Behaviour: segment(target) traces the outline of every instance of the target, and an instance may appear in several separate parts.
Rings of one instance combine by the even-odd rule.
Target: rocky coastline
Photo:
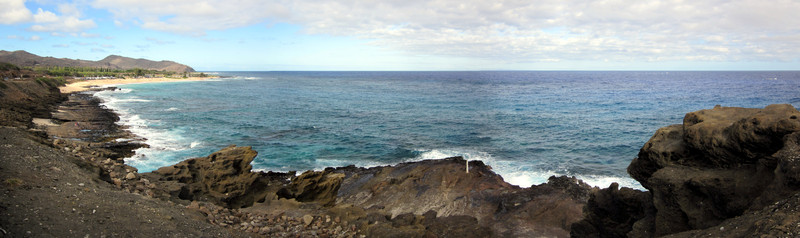
[[[723,107],[688,113],[682,125],[671,125],[658,130],[633,160],[627,171],[649,191],[620,188],[616,184],[604,189],[589,186],[573,177],[551,177],[547,183],[526,188],[510,185],[483,163],[456,157],[369,168],[350,166],[298,173],[254,172],[250,164],[258,153],[247,146],[230,146],[205,157],[189,159],[145,174],[123,163],[133,150],[146,144],[115,123],[119,118],[88,93],[60,94],[56,86],[21,81],[8,83],[1,91],[3,125],[0,129],[0,178],[4,184],[0,202],[0,237],[105,237],[127,236],[222,237],[659,237],[705,237],[796,236],[800,231],[800,160],[800,112],[790,105],[772,105],[762,109]]]

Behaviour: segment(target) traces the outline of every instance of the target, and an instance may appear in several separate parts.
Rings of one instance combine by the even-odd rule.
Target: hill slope
[[[0,50],[0,62],[6,62],[23,67],[42,66],[55,66],[78,67],[98,67],[124,70],[138,68],[150,70],[161,70],[181,73],[186,72],[194,72],[194,69],[186,65],[171,61],[155,61],[144,59],[137,59],[115,55],[111,55],[100,61],[94,61],[74,59],[47,57],[43,57],[24,51],[8,51]]]

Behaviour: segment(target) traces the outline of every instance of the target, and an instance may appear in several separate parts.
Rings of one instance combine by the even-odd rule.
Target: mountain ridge
[[[11,51],[0,50],[0,62],[7,62],[22,67],[45,66],[76,67],[91,67],[117,69],[124,70],[138,68],[149,70],[160,70],[180,73],[189,72],[195,72],[195,70],[190,66],[167,60],[157,61],[139,58],[133,58],[116,55],[110,55],[101,60],[97,61],[64,58],[46,57],[33,54],[23,50]]]

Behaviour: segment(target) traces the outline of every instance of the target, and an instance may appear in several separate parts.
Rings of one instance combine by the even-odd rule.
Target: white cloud
[[[122,0],[97,0],[92,3],[92,7],[108,9],[117,18],[115,23],[118,27],[128,21],[137,23],[144,28],[193,35],[202,35],[209,30],[221,30],[250,25],[265,21],[273,17],[287,16],[288,11],[282,3],[256,0],[242,0],[232,1],[214,0],[206,1],[184,0],[177,0],[165,2],[157,1]]]
[[[271,1],[249,0],[224,1],[220,0],[177,0],[166,2],[130,0],[94,0],[92,7],[107,9],[115,15],[117,25],[132,23],[148,29],[194,35],[201,35],[210,30],[220,30],[270,22],[285,22],[302,26],[305,33],[357,37],[370,40],[372,45],[399,50],[414,55],[432,55],[476,58],[506,63],[586,60],[627,62],[636,61],[696,61],[797,60],[800,51],[800,18],[796,16],[800,9],[800,2],[791,0],[764,1],[758,0],[659,0],[655,1],[609,0],[605,1],[577,0],[562,1],[556,0],[532,1],[500,0],[495,1],[473,0],[401,0],[383,1],[361,0],[305,1],[275,0]]]
[[[34,15],[25,5],[25,0],[4,0],[0,2],[0,24],[8,24],[35,23],[28,30],[39,32],[77,32],[96,27],[94,21],[90,19],[80,19],[81,13],[75,5],[69,4],[59,4],[58,8],[62,15],[60,16],[50,11],[39,8]]]
[[[27,22],[32,19],[32,14],[29,9],[26,8],[24,4],[25,0],[4,0],[0,2],[0,24],[14,24]]]
[[[7,17],[12,20],[4,19],[9,10],[4,13],[0,13],[0,23],[10,22],[15,23],[35,23],[28,30],[39,32],[69,32],[74,33],[97,27],[95,23],[92,19],[81,19],[82,14],[75,5],[67,4],[60,4],[58,7],[61,15],[39,8],[35,14],[31,14],[24,4],[24,0],[11,0],[15,4],[18,2],[20,6],[8,6],[11,7],[22,7],[14,14],[10,14],[17,17]],[[27,12],[27,16],[23,18],[21,12]]]
[[[30,31],[43,32],[80,32],[97,27],[92,19],[82,20],[75,16],[57,16],[53,13],[48,11],[41,12],[40,8],[40,13],[35,14],[36,23],[41,23],[30,27]]]
[[[22,40],[31,41],[37,41],[41,40],[41,37],[37,35],[34,35],[30,37],[27,37],[27,38],[23,36],[13,35],[8,35],[7,38],[10,39]]]
[[[80,32],[80,36],[84,38],[97,38],[101,36],[98,34],[82,32],[81,34]]]
[[[39,8],[37,12],[33,17],[34,18],[34,22],[39,23],[51,23],[59,21],[59,17],[54,13],[49,11],[45,11],[40,8]]]

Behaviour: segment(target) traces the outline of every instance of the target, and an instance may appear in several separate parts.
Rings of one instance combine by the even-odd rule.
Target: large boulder
[[[337,193],[344,177],[344,173],[335,173],[330,169],[322,171],[307,171],[295,178],[293,178],[291,183],[277,192],[278,198],[293,199],[299,202],[315,202],[324,205],[333,205],[336,199]]]
[[[173,181],[178,183],[177,189],[173,190],[171,195],[187,200],[206,201],[232,208],[251,206],[255,201],[264,199],[266,186],[259,181],[259,173],[252,172],[250,164],[257,154],[251,147],[237,147],[232,145],[205,157],[189,159],[172,166],[163,167],[151,173],[158,176],[160,181]]]
[[[771,105],[761,109],[721,107],[689,113],[685,116],[683,125],[674,125],[659,129],[640,151],[639,155],[628,167],[628,173],[652,193],[652,203],[655,208],[653,224],[644,227],[655,227],[654,235],[659,236],[690,230],[716,226],[727,219],[741,215],[748,211],[757,210],[788,197],[800,190],[799,181],[800,163],[798,150],[800,138],[800,113],[792,105]]]

